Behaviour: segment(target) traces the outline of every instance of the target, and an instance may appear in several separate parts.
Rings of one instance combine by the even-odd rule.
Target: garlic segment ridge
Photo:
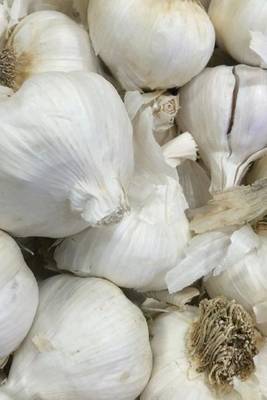
[[[36,75],[25,82],[18,92],[7,100],[0,102],[1,135],[0,164],[0,186],[5,195],[0,196],[0,213],[1,227],[19,236],[33,236],[64,237],[81,231],[87,227],[112,223],[120,220],[129,207],[126,192],[133,170],[132,128],[124,106],[115,89],[100,75],[82,72],[62,73],[51,72]]]
[[[20,87],[24,80],[34,74],[43,72],[56,71],[68,72],[73,71],[80,71],[97,72],[99,68],[98,62],[91,45],[88,34],[84,28],[62,13],[55,11],[40,11],[29,15],[24,18],[15,26],[8,39],[5,47],[0,55],[0,82],[12,88],[17,89]]]
[[[31,325],[33,321],[38,304],[38,287],[35,278],[30,270],[27,266],[20,250],[14,239],[2,231],[0,231],[0,366],[2,361],[14,351],[22,342],[30,329]]]
[[[113,0],[112,3],[105,0],[89,0],[88,19],[90,34],[95,51],[108,67],[116,78],[126,90],[147,89],[153,90],[158,89],[166,89],[183,85],[189,81],[205,67],[213,51],[215,40],[214,29],[210,20],[203,7],[196,1],[170,0],[166,2],[159,0]]]
[[[26,339],[14,356],[7,383],[0,387],[0,397],[5,394],[16,400],[33,400],[39,397],[48,400],[86,400],[90,399],[99,400],[135,400],[144,388],[151,374],[152,358],[147,325],[146,321],[140,310],[126,298],[120,289],[108,281],[95,278],[77,278],[66,275],[61,275],[49,279],[43,282],[40,289],[40,303],[34,323]]]

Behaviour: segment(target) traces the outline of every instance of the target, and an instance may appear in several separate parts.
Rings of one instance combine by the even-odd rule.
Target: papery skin
[[[134,400],[144,388],[150,376],[152,363],[151,351],[146,321],[140,310],[126,298],[119,288],[107,281],[95,278],[75,278],[68,275],[62,275],[48,279],[42,283],[40,291],[40,303],[35,321],[27,338],[14,357],[7,383],[1,388],[1,392],[6,393],[17,400],[33,400],[37,397],[46,400],[115,400]]]
[[[6,31],[8,27],[8,23],[7,10],[5,6],[6,5],[0,4],[0,50],[4,47],[6,38]]]
[[[257,160],[250,170],[248,172],[246,176],[245,177],[245,181],[247,184],[251,184],[258,180],[262,179],[267,178],[267,155],[266,155],[261,158],[262,159]]]
[[[32,323],[38,306],[39,294],[37,283],[32,273],[25,263],[21,252],[14,239],[2,231],[0,231],[0,322],[0,360],[10,355],[22,342],[30,329]]]
[[[183,193],[178,183],[170,178],[165,184],[155,184],[147,177],[137,177],[132,181],[129,191],[129,201],[131,205],[131,212],[120,223],[107,227],[89,229],[65,240],[56,248],[55,257],[58,269],[70,271],[79,276],[97,276],[106,278],[120,286],[142,290],[160,290],[166,288],[166,284],[164,278],[167,271],[174,267],[178,258],[190,237],[189,226],[184,211],[187,206]]]
[[[8,100],[0,103],[1,130],[0,135],[1,144],[0,155],[0,227],[19,236],[33,236],[64,237],[81,231],[89,226],[117,221],[121,218],[128,207],[126,192],[133,170],[132,128],[124,106],[116,91],[110,84],[97,74],[80,72],[67,74],[61,73],[47,73],[37,75],[26,81],[18,92]]]
[[[197,77],[181,89],[180,96],[180,103],[181,107],[177,118],[179,126],[183,131],[188,131],[192,134],[198,145],[201,158],[209,169],[211,174],[211,192],[222,191],[239,184],[247,170],[250,163],[261,156],[267,149],[267,115],[266,111],[267,101],[267,71],[242,65],[234,67],[221,66],[213,68],[207,68]]]
[[[266,25],[267,9],[267,5],[265,0],[212,0],[209,9],[209,15],[214,25],[216,32],[216,38],[219,46],[226,50],[238,62],[254,66],[261,66],[266,68],[267,59],[263,60],[256,52],[251,49],[252,32],[263,33],[265,37],[265,47],[267,47]]]
[[[206,65],[213,51],[215,39],[214,29],[203,7],[196,2],[176,0],[165,1],[157,0],[115,0],[111,2],[104,0],[90,0],[88,11],[89,30],[95,51],[109,68],[117,79],[126,90],[133,90],[145,88],[152,90],[157,89],[164,89],[182,86],[200,72]]]
[[[88,34],[84,28],[62,13],[55,11],[39,11],[31,14],[18,23],[10,35],[5,46],[16,54],[15,69],[15,80],[13,84],[15,88],[19,88],[25,79],[29,78],[32,74],[54,71],[70,72],[71,71],[81,71],[96,72],[100,71],[100,66],[90,42]]]

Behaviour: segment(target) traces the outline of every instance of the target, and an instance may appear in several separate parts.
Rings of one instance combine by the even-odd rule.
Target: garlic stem
[[[198,320],[192,324],[189,340],[189,347],[192,359],[197,362],[197,372],[206,372],[210,384],[224,389],[233,385],[234,376],[244,381],[251,375],[255,368],[253,357],[258,354],[257,341],[260,335],[254,326],[251,316],[246,312],[242,306],[238,304],[233,300],[230,301],[224,298],[219,297],[211,300],[203,300],[199,305],[200,315]]]
[[[14,89],[16,74],[16,58],[15,53],[11,46],[6,48],[1,51],[0,56],[0,84],[4,86],[6,86],[12,89]]]

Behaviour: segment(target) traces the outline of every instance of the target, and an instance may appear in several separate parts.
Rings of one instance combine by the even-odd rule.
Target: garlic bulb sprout
[[[114,0],[110,2],[103,0],[89,0],[88,17],[90,33],[95,51],[109,68],[117,79],[126,90],[149,89],[164,89],[183,86],[201,71],[206,65],[213,51],[215,39],[214,29],[203,7],[195,1],[172,0],[165,2],[158,0],[133,0],[125,2],[125,0]]]
[[[107,281],[95,278],[76,278],[66,275],[52,277],[42,283],[40,291],[40,303],[34,323],[26,339],[14,356],[7,383],[0,388],[0,400],[2,394],[17,400],[32,400],[38,397],[47,400],[89,400],[134,400],[144,388],[151,374],[152,358],[146,321],[140,310],[126,298],[119,288]]]
[[[191,133],[199,146],[200,155],[206,165],[210,169],[211,177],[211,191],[222,191],[239,184],[251,162],[260,157],[267,149],[267,72],[257,68],[240,65],[235,67],[220,66],[213,68],[207,68],[180,91],[180,102],[181,108],[177,116],[179,127]]]
[[[89,229],[64,240],[56,250],[55,255],[58,269],[70,271],[81,276],[96,276],[106,278],[120,286],[142,290],[158,290],[166,288],[165,277],[166,272],[175,266],[178,258],[189,239],[189,225],[184,211],[187,206],[183,193],[178,183],[169,177],[167,184],[156,184],[149,178],[143,176],[134,178],[129,189],[129,202],[131,206],[131,212],[118,224],[106,227]]]
[[[223,298],[217,298],[212,300],[205,300],[200,303],[199,310],[193,307],[183,311],[176,311],[162,314],[151,324],[152,348],[154,361],[151,379],[142,395],[140,400],[175,400],[180,399],[189,400],[193,399],[204,400],[246,400],[251,399],[264,400],[267,392],[266,377],[266,361],[267,343],[261,337],[254,325],[251,316],[238,304]]]
[[[1,361],[11,354],[21,344],[29,330],[33,321],[38,304],[38,287],[35,279],[32,273],[25,263],[21,252],[15,241],[8,235],[0,230],[0,368],[1,366]]]
[[[3,193],[0,199],[0,219],[2,228],[19,236],[35,236],[64,237],[81,231],[87,227],[120,221],[128,207],[126,191],[133,169],[132,128],[125,108],[118,94],[110,84],[97,74],[81,72],[74,73],[49,73],[39,74],[27,80],[16,94],[7,100],[0,103],[1,137],[0,162],[0,185]]]
[[[67,16],[57,11],[41,11],[28,15],[20,22],[16,26],[9,37],[5,47],[0,56],[0,82],[5,85],[16,89],[21,86],[24,80],[34,74],[52,71],[60,71],[64,72],[79,71],[98,72],[98,62],[93,50],[87,33],[83,27],[79,25]]]
[[[250,65],[255,66],[267,67],[267,43],[266,28],[267,6],[265,0],[212,0],[209,9],[209,15],[214,25],[218,44],[223,48],[235,59],[239,62]]]

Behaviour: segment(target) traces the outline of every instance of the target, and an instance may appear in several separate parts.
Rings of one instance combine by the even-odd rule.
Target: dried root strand
[[[189,341],[189,349],[191,358],[196,362],[198,372],[207,372],[209,383],[221,389],[227,389],[233,385],[233,378],[237,377],[243,380],[248,378],[255,368],[253,358],[258,352],[256,344],[259,334],[254,325],[251,316],[245,311],[241,305],[237,304],[234,300],[230,301],[221,297],[210,300],[204,299],[200,304],[200,315],[198,320],[194,323],[190,332]]]
[[[14,50],[10,47],[6,47],[0,54],[0,84],[4,86],[6,86],[12,89],[14,88],[14,85],[16,77],[16,56]]]

